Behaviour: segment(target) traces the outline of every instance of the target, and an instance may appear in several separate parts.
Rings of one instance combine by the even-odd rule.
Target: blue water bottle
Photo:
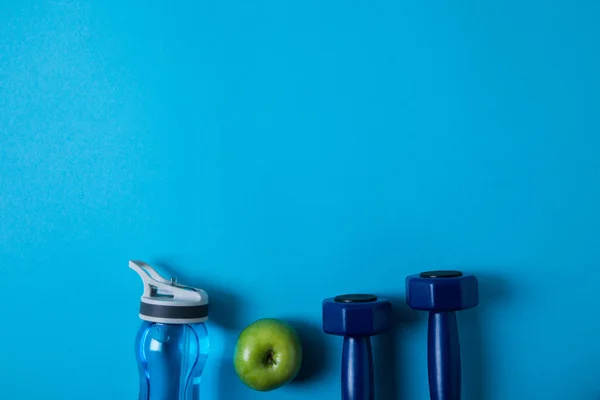
[[[139,274],[144,284],[144,292],[141,298],[139,316],[143,321],[137,335],[135,343],[135,352],[139,370],[139,393],[138,400],[198,400],[200,396],[200,380],[208,355],[208,333],[204,323],[208,318],[208,294],[203,290],[181,285],[173,280],[166,280],[144,261],[129,261],[129,267]]]

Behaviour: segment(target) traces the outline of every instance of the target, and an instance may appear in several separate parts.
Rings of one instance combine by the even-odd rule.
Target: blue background
[[[539,399],[596,399],[600,394],[600,320],[594,316],[600,305],[600,94],[600,3],[594,0],[556,1],[512,0],[499,2],[289,1],[49,1],[5,0],[0,3],[0,267],[2,302],[0,309],[0,399],[135,399],[138,385],[133,349],[141,282],[126,264],[134,257],[175,272],[181,282],[205,288],[212,296],[211,357],[203,381],[204,399],[338,399],[341,339],[321,333],[321,299],[341,293],[369,291],[395,300],[396,330],[374,340],[379,399],[427,399],[425,315],[407,311],[404,305],[404,276],[427,269],[458,268],[480,276],[481,307],[459,314],[464,364],[464,398],[474,400]],[[300,379],[279,391],[263,394],[244,388],[232,370],[231,355],[236,336],[245,325],[260,317],[279,317],[294,322],[305,341],[306,361]]]

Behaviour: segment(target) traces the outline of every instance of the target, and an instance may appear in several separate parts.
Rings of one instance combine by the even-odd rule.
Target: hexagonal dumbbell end
[[[430,311],[456,311],[468,309],[477,306],[479,301],[478,290],[478,282],[475,276],[470,274],[464,274],[459,271],[430,271],[417,274],[406,277],[406,284],[407,302],[410,307],[415,310]]]
[[[461,367],[459,337],[455,311],[463,310],[475,307],[479,304],[478,282],[475,276],[457,271],[427,271],[416,275],[411,275],[406,278],[406,300],[409,307],[415,310],[429,311],[428,334],[428,364],[430,396],[432,400],[459,400],[461,395]]]
[[[388,331],[392,324],[392,311],[391,302],[386,299],[381,299],[369,294],[348,294],[326,299],[322,303],[323,319],[323,329],[325,333],[344,337],[343,345],[341,382],[342,400],[374,400],[374,393],[373,358],[370,337]]]

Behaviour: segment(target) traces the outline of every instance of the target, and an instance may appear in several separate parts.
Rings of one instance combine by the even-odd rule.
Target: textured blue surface
[[[177,271],[180,282],[203,287],[212,294],[211,351],[203,379],[208,399],[332,400],[339,392],[340,337],[327,336],[320,330],[321,299],[346,292],[369,292],[404,303],[404,278],[411,273],[447,267],[477,274],[480,282],[481,305],[457,315],[463,349],[464,398],[472,400],[543,399],[591,399],[599,397],[600,318],[589,318],[599,307],[600,249],[600,51],[600,3],[596,0],[465,2],[329,1],[59,1],[5,0],[0,3],[0,270],[3,303],[0,307],[0,399],[135,399],[138,387],[133,343],[140,321],[136,318],[142,286],[126,265],[133,257]],[[250,392],[236,379],[230,361],[234,340],[241,327],[260,317],[283,317],[298,325],[309,349],[302,380],[270,394]],[[421,400],[427,398],[426,314],[397,306],[397,330],[373,341],[379,399]]]

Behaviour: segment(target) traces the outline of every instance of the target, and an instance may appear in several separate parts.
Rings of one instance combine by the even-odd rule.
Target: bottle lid
[[[174,279],[168,280],[164,278],[149,265],[142,261],[132,259],[129,263],[129,267],[139,274],[144,284],[144,292],[141,298],[139,317],[143,320],[151,322],[174,324],[186,324],[203,322],[208,319],[208,310],[209,300],[208,295],[204,290],[178,284]]]

